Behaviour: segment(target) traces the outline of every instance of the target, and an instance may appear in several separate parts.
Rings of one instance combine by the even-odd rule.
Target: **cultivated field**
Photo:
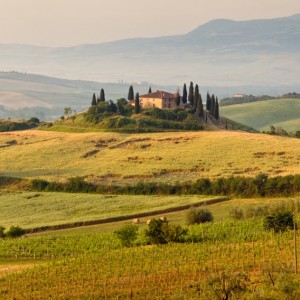
[[[209,202],[212,199],[220,199],[223,197],[187,196],[160,196],[104,195],[81,194],[59,193],[4,192],[0,192],[0,203],[1,207],[0,214],[0,225],[8,228],[9,226],[16,225],[26,228],[35,228],[50,225],[65,224],[95,220],[101,220],[121,217],[144,213],[149,213],[164,210],[171,210],[177,207],[184,206],[192,206],[197,204]]]
[[[181,132],[138,134],[133,135],[112,133],[84,133],[78,134],[36,131],[26,131],[0,134],[0,175],[28,178],[44,178],[50,180],[63,181],[70,177],[83,176],[89,181],[107,183],[135,183],[141,180],[173,183],[192,180],[202,177],[216,178],[224,176],[254,176],[261,172],[267,173],[269,176],[295,174],[300,173],[300,140],[266,135],[241,132],[222,131],[200,132]]]
[[[276,100],[271,100],[249,103],[220,107],[220,111],[221,115],[241,123],[245,124],[254,128],[260,131],[269,130],[270,125],[276,126],[280,126],[288,132],[294,132],[300,129],[300,99],[274,99]]]

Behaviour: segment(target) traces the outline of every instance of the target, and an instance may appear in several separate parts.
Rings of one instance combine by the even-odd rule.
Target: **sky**
[[[0,0],[0,44],[11,44],[11,43],[61,47],[90,43],[99,43],[136,37],[149,37],[184,34],[211,20],[220,18],[236,20],[265,19],[289,16],[300,12],[300,0],[187,0],[183,1],[175,0],[46,0]]]

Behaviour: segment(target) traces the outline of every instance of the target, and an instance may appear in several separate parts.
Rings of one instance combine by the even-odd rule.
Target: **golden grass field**
[[[131,183],[144,180],[174,183],[178,181],[195,180],[200,177],[216,178],[224,176],[254,176],[261,172],[267,173],[269,176],[284,175],[300,173],[300,139],[282,137],[233,131],[172,132],[165,133],[131,134],[105,133],[63,133],[33,130],[8,133],[0,133],[0,175],[28,178],[42,178],[53,180],[63,181],[67,178],[77,176],[84,176],[88,181],[108,183]]]

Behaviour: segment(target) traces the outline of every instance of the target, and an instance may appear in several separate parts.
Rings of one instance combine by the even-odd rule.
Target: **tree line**
[[[155,194],[166,195],[182,195],[189,194],[212,195],[219,195],[241,197],[258,197],[281,196],[292,196],[300,194],[300,175],[294,175],[270,177],[262,173],[254,177],[231,177],[225,178],[221,177],[215,180],[205,178],[201,178],[194,182],[181,182],[174,184],[147,182],[139,182],[133,185],[126,185],[122,186],[113,184],[95,184],[87,182],[81,177],[70,178],[67,183],[50,182],[43,179],[35,179],[30,182],[29,190],[38,191],[45,191],[79,193],[123,194],[140,195],[151,195]]]

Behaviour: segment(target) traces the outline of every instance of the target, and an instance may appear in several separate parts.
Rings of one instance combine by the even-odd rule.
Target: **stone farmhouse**
[[[158,91],[154,92],[140,96],[140,106],[143,108],[151,108],[170,109],[174,109],[178,108],[178,107],[175,102],[175,98],[176,94],[171,93],[157,90]],[[179,108],[183,108],[184,106],[181,101]]]

